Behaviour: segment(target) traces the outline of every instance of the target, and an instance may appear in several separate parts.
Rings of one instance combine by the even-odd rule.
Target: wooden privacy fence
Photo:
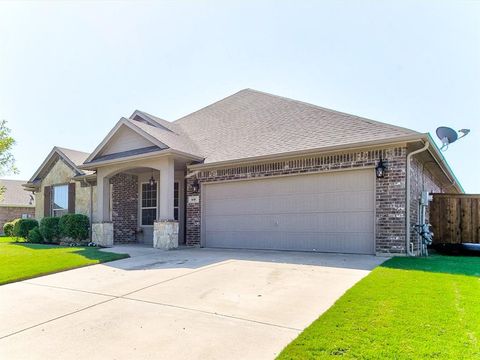
[[[429,219],[434,234],[433,243],[436,244],[444,243],[448,244],[469,243],[480,243],[480,194],[473,195],[461,194],[433,194],[433,200],[430,204],[429,215]]]

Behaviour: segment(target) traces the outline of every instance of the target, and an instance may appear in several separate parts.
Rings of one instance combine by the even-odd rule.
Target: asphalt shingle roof
[[[59,147],[55,147],[59,150],[77,166],[83,164],[84,162],[90,154],[85,152]]]
[[[205,163],[209,163],[290,152],[338,146],[370,141],[387,140],[420,133],[404,128],[371,120],[306,103],[250,89],[246,89],[177,120],[173,124],[181,128],[183,133],[197,146],[205,158]]]
[[[169,130],[164,129],[159,127],[155,127],[135,120],[128,119],[132,124],[138,127],[161,142],[166,145],[170,148],[176,150],[190,154],[201,156],[201,151],[197,145],[186,135],[182,128],[173,123],[169,123]]]
[[[12,180],[0,179],[0,186],[5,187],[5,192],[3,193],[3,197],[0,202],[0,205],[4,205],[25,206],[34,205],[34,200],[31,196],[31,192],[27,192],[22,186],[27,181],[17,180]]]

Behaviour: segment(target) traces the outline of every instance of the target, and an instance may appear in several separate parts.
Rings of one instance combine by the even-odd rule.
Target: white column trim
[[[174,162],[173,158],[167,158],[160,166],[160,185],[159,192],[160,196],[159,203],[159,215],[158,219],[161,221],[170,220],[174,220]]]

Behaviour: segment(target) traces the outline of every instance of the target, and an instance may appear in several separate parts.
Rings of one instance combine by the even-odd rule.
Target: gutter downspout
[[[427,140],[422,148],[412,152],[407,155],[406,164],[406,202],[405,206],[406,222],[406,254],[409,256],[416,256],[410,250],[410,226],[411,228],[410,219],[410,204],[411,200],[410,181],[410,174],[411,166],[410,161],[412,156],[422,152],[428,149],[430,144]]]

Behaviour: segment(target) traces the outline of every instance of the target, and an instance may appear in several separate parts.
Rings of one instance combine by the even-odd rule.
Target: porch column
[[[167,158],[160,167],[160,187],[159,192],[160,196],[159,211],[159,217],[158,217],[160,221],[170,220],[174,220],[174,160],[171,158]]]
[[[97,210],[98,218],[99,222],[110,222],[110,186],[109,179],[105,177],[98,173],[97,178]]]
[[[155,221],[154,226],[153,247],[166,250],[178,247],[178,221],[174,221],[174,160],[170,158],[166,158],[159,167],[160,173],[160,181],[159,192],[160,196],[159,205],[159,212],[158,221]]]
[[[113,246],[113,225],[110,221],[110,186],[108,177],[105,177],[102,171],[98,171],[97,174],[97,222],[92,224],[92,241],[98,245],[108,247]]]

